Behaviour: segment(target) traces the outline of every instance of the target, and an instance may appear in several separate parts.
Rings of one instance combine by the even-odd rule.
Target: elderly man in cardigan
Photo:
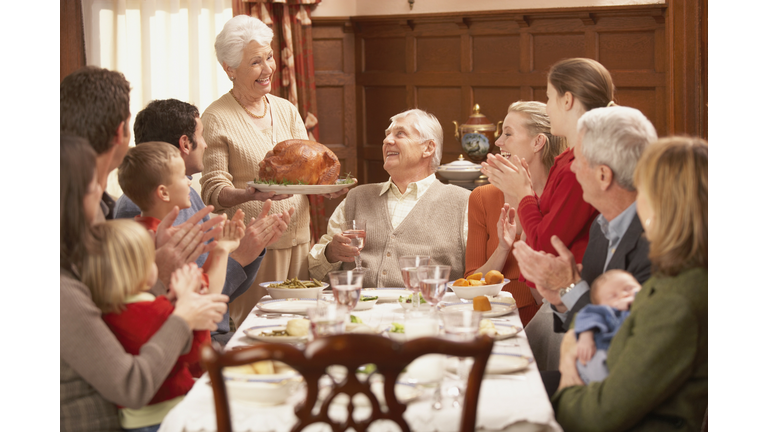
[[[463,277],[467,231],[467,205],[470,192],[464,188],[443,184],[436,179],[435,172],[440,164],[443,140],[442,126],[434,116],[417,108],[393,116],[382,146],[384,168],[391,177],[387,182],[359,186],[353,189],[335,210],[329,221],[327,232],[311,250],[309,256],[309,270],[312,277],[325,280],[329,271],[354,268],[354,258],[359,254],[366,271],[363,287],[404,287],[398,263],[398,257],[410,255],[430,255],[432,264],[451,265],[451,280]],[[350,245],[351,240],[341,234],[343,223],[352,220],[366,221],[367,229],[365,247],[360,251]]]

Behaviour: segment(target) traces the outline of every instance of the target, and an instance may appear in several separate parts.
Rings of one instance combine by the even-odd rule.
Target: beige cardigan
[[[286,100],[272,95],[268,95],[273,122],[273,128],[257,130],[249,117],[233,96],[228,92],[209,106],[201,116],[204,127],[204,136],[208,147],[204,154],[204,168],[201,180],[202,198],[205,203],[214,205],[216,212],[224,212],[231,218],[239,207],[245,212],[246,221],[260,214],[263,203],[259,201],[251,201],[229,208],[222,207],[218,199],[220,191],[227,186],[245,190],[248,182],[258,177],[258,164],[273,147],[276,143],[289,139],[307,139],[306,129],[296,108]],[[285,249],[310,241],[309,220],[309,203],[306,195],[295,195],[291,198],[273,202],[270,213],[280,213],[294,206],[295,212],[286,231],[279,241],[269,247],[271,249]]]

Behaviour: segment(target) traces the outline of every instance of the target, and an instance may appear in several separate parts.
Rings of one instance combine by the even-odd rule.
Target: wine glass
[[[401,270],[404,283],[406,289],[412,292],[412,301],[413,309],[416,310],[419,308],[420,302],[418,295],[420,291],[419,287],[418,268],[419,266],[428,265],[430,262],[430,257],[425,255],[417,255],[413,256],[404,256],[399,258],[399,265]]]
[[[366,235],[366,222],[359,220],[353,220],[342,223],[342,234],[346,237],[351,239],[350,245],[357,248],[359,252],[364,247]],[[355,270],[361,271],[366,269],[361,264],[361,257],[358,255],[354,257],[355,261]]]
[[[351,310],[355,308],[360,298],[365,272],[356,270],[339,271],[329,272],[329,278],[334,297],[337,304],[346,306]]]
[[[459,311],[444,311],[442,315],[445,333],[448,339],[459,341],[469,341],[477,337],[479,333],[480,322],[483,317],[483,313],[475,310],[461,310]],[[464,387],[466,384],[472,363],[463,357],[458,359],[457,367],[457,371],[461,384],[457,387],[455,392],[457,396],[453,403],[454,407],[459,407],[459,399],[463,397],[464,391]]]
[[[419,280],[419,285],[421,294],[427,302],[431,305],[432,309],[441,301],[446,292],[448,279],[450,275],[451,267],[446,265],[427,265],[418,267],[417,271]]]

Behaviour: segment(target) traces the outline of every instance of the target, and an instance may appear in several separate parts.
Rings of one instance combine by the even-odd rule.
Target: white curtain
[[[132,129],[134,116],[152,100],[173,98],[194,104],[202,113],[209,104],[231,89],[231,84],[215,58],[214,39],[232,15],[231,0],[83,0],[83,17],[87,64],[122,72],[131,85],[131,97]],[[122,194],[117,181],[116,170],[109,177],[107,192],[116,197]],[[199,173],[193,181],[193,186],[199,189]]]

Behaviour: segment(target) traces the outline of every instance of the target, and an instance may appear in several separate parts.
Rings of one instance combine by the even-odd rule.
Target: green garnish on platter
[[[253,183],[257,184],[274,185],[292,186],[293,185],[307,185],[307,183],[300,181],[294,183],[287,180],[280,181],[280,182],[273,180],[264,180],[254,179]],[[355,183],[355,179],[351,175],[351,173],[347,173],[345,178],[337,180],[337,184],[351,184]]]
[[[390,328],[390,332],[393,333],[400,333],[404,334],[404,325],[399,323],[392,323],[392,327]]]
[[[361,319],[354,315],[350,315],[350,323],[354,323],[361,324],[363,323],[362,319]]]
[[[370,301],[377,300],[378,298],[378,296],[370,296],[366,297],[362,297],[361,296],[360,301]]]

